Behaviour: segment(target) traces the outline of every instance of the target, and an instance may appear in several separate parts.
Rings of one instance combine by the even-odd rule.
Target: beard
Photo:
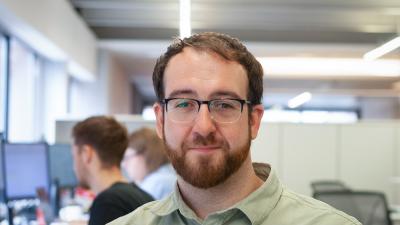
[[[181,146],[181,149],[175,149],[170,146],[164,136],[163,140],[166,147],[166,152],[170,160],[178,175],[179,175],[188,183],[196,187],[204,189],[210,188],[219,185],[225,181],[241,167],[243,163],[247,158],[249,154],[251,144],[250,129],[248,132],[248,137],[246,141],[243,145],[233,149],[226,140],[217,141],[213,132],[206,137],[199,135],[194,136],[192,141],[185,139]],[[191,146],[220,146],[220,148],[210,155],[187,155]]]

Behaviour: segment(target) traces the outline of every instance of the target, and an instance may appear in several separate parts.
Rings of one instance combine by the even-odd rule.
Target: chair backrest
[[[330,192],[318,192],[314,193],[314,198],[318,199],[356,218],[364,225],[391,225],[392,223],[390,218],[389,213],[387,202],[384,194],[379,192],[370,192],[348,191],[334,191]]]
[[[335,191],[347,191],[351,189],[342,182],[337,180],[326,180],[324,181],[315,181],[311,183],[311,187],[313,192],[318,192]]]

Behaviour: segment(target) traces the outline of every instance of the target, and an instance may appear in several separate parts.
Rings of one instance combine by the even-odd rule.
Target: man
[[[176,174],[170,163],[165,151],[163,141],[158,136],[155,130],[145,127],[135,131],[129,135],[129,144],[122,161],[122,168],[126,173],[128,179],[132,180],[142,189],[151,195],[155,199],[161,199],[169,195],[174,189],[176,181]]]
[[[253,167],[249,153],[251,140],[256,138],[264,110],[261,101],[263,90],[263,69],[254,57],[238,40],[222,34],[214,33],[202,33],[174,42],[156,63],[153,75],[153,83],[159,101],[154,105],[157,121],[157,132],[164,142],[170,159],[178,175],[176,191],[169,198],[147,204],[132,213],[114,221],[110,225],[157,224],[217,224],[308,225],[361,225],[355,219],[319,201],[293,193],[282,186],[273,170],[268,166],[261,171],[260,177]]]
[[[75,125],[72,133],[74,144],[73,143],[72,153],[74,161],[74,170],[81,187],[91,189],[96,195],[90,210],[89,225],[103,225],[134,210],[145,203],[153,200],[149,195],[133,184],[128,184],[121,173],[120,166],[121,161],[128,144],[128,140],[126,128],[121,125],[113,117],[98,116],[96,117],[91,117]]]

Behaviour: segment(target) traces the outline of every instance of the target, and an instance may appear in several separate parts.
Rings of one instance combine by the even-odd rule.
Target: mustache
[[[193,144],[195,145],[204,146],[209,145],[213,145],[217,143],[217,141],[215,135],[212,133],[211,133],[206,136],[205,137],[201,135],[197,134],[194,136],[193,140]]]

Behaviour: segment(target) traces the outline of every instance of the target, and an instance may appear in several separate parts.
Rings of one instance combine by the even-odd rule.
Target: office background
[[[391,204],[400,204],[400,184],[398,179],[400,175],[399,96],[400,57],[397,49],[374,61],[366,61],[362,58],[365,53],[398,36],[400,28],[400,2],[392,0],[373,1],[357,0],[305,0],[192,1],[190,8],[192,32],[211,31],[224,32],[241,39],[263,64],[265,71],[263,103],[266,109],[264,120],[258,139],[253,143],[253,157],[255,161],[262,161],[271,163],[287,186],[310,196],[310,181],[320,179],[340,179],[356,189],[378,190],[385,192]],[[163,52],[174,36],[179,36],[179,1],[43,0],[30,1],[12,0],[0,0],[0,132],[4,133],[9,142],[22,143],[45,141],[51,144],[69,143],[70,129],[76,121],[92,115],[107,114],[115,115],[132,130],[143,124],[153,127],[152,116],[148,111],[155,99],[151,81],[152,68],[157,57]],[[312,99],[299,107],[290,108],[287,101],[304,92],[312,93]]]

